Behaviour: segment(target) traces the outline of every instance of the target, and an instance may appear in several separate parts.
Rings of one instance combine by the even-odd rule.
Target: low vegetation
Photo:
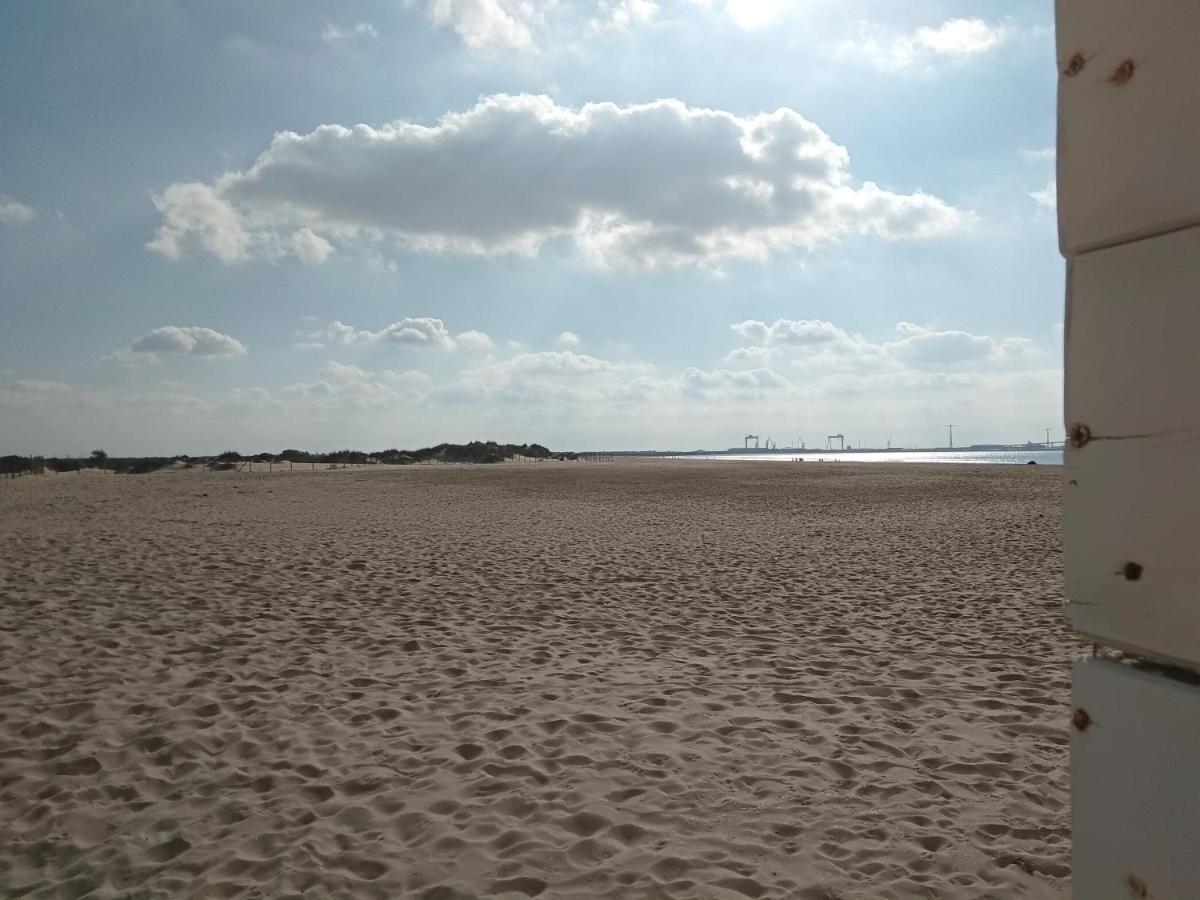
[[[491,441],[473,441],[466,444],[443,443],[415,450],[390,449],[372,452],[347,449],[330,452],[312,452],[288,448],[276,454],[265,452],[246,456],[235,450],[227,450],[213,456],[193,457],[182,455],[167,457],[113,457],[99,449],[80,457],[0,456],[0,475],[37,474],[45,470],[62,473],[94,469],[106,470],[118,474],[145,474],[169,468],[192,468],[202,465],[213,470],[233,470],[249,464],[305,463],[328,466],[349,465],[402,465],[438,463],[483,464],[501,463],[518,457],[537,460],[576,459],[575,453],[554,453],[540,444],[501,444]]]

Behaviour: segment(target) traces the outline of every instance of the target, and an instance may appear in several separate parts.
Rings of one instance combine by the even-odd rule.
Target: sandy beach
[[[1083,650],[1063,621],[1058,470],[1049,467],[664,461],[236,473],[24,477],[0,485],[0,895],[66,898],[730,898],[1062,898],[1069,878],[1067,735],[1070,664]]]

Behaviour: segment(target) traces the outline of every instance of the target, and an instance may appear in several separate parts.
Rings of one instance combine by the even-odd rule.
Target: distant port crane
[[[839,443],[839,451],[844,449],[844,434],[836,434],[827,436],[827,441],[826,450],[832,450],[832,441],[836,439]]]
[[[744,449],[750,449],[750,440],[754,440],[754,449],[759,449],[759,435],[751,434],[746,434],[744,437]]]

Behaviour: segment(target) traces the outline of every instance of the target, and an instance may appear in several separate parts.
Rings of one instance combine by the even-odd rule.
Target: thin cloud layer
[[[565,239],[595,265],[635,268],[715,264],[728,259],[764,260],[776,253],[809,249],[856,234],[891,240],[932,238],[962,229],[971,217],[929,193],[894,193],[869,181],[854,184],[847,150],[791,108],[745,118],[668,99],[630,107],[601,102],[571,109],[541,95],[497,95],[427,126],[404,120],[379,127],[327,125],[307,134],[280,133],[247,171],[227,173],[211,183],[177,182],[153,198],[163,219],[148,247],[173,260],[199,250],[227,264],[292,256],[312,265],[324,261],[332,247],[359,241],[391,240],[414,252],[536,255],[550,240]]]
[[[598,15],[589,22],[587,30],[592,33],[627,33],[650,22],[658,14],[659,8],[655,0],[604,0],[599,4]]]
[[[935,26],[922,26],[907,34],[889,34],[871,23],[861,23],[858,38],[843,43],[840,49],[843,56],[866,60],[883,70],[897,70],[918,64],[926,65],[937,60],[965,60],[994,50],[1012,37],[1015,28],[1007,22],[990,23],[978,18],[953,18]]]
[[[1036,345],[1026,337],[994,338],[957,330],[938,330],[906,322],[896,324],[896,340],[876,342],[824,320],[780,320],[770,324],[755,319],[733,324],[730,329],[750,343],[734,350],[725,359],[759,366],[777,357],[789,357],[792,365],[809,365],[829,369],[870,367],[876,371],[889,372],[897,369],[1008,363],[1028,361],[1037,355]]]
[[[36,210],[16,200],[0,194],[0,224],[26,224],[36,219]]]
[[[359,22],[350,26],[339,26],[332,23],[326,23],[322,29],[321,38],[327,43],[335,43],[356,38],[376,38],[380,35],[372,24],[365,22]]]
[[[1054,211],[1057,207],[1057,188],[1056,179],[1051,179],[1043,188],[1030,192],[1030,196],[1038,205],[1047,210]]]
[[[726,12],[733,22],[743,29],[752,30],[761,28],[777,21],[787,13],[790,0],[726,0],[725,5]]]

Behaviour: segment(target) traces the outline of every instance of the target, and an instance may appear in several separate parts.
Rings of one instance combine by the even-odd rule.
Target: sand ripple
[[[1019,468],[653,463],[310,473],[25,479],[0,485],[0,831],[0,895],[37,897],[720,898],[1059,898],[1070,873],[1066,765],[1069,663],[1077,648],[1062,620],[1057,472]]]

